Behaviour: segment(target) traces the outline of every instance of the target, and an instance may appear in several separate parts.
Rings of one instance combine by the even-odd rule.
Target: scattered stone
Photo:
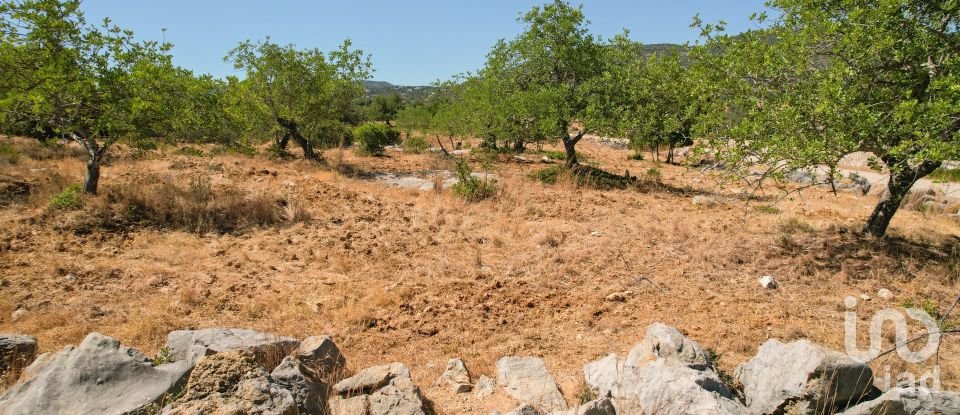
[[[872,299],[869,295],[865,294],[862,294],[858,297],[862,298],[860,299],[866,301],[871,301]]]
[[[633,291],[627,290],[628,291],[615,292],[610,294],[606,297],[606,301],[615,302],[624,302],[635,294]]]
[[[485,375],[481,375],[477,381],[475,388],[475,395],[479,398],[483,398],[487,397],[491,395],[495,392],[495,387],[496,385],[495,380]]]
[[[555,411],[550,415],[617,415],[616,407],[613,400],[607,397],[591,401],[572,409],[565,411]]]
[[[884,288],[878,291],[877,296],[881,299],[886,300],[890,300],[894,298],[895,297],[892,291],[888,289]]]
[[[692,203],[696,206],[711,207],[717,205],[717,200],[709,196],[699,195],[692,198]]]
[[[24,317],[28,314],[27,310],[23,308],[19,308],[17,309],[11,313],[11,318],[14,322],[18,321]]]
[[[743,386],[745,401],[751,413],[758,414],[777,413],[806,414],[833,413],[837,409],[846,407],[865,396],[872,389],[873,375],[870,367],[842,353],[830,350],[806,340],[801,340],[786,344],[771,338],[761,346],[756,356],[736,369],[736,378]]]
[[[775,289],[779,287],[779,283],[772,276],[766,275],[768,276],[763,276],[758,280],[761,287],[767,289]]]
[[[330,399],[328,403],[330,411],[330,415],[367,415],[369,406],[368,395],[361,395],[347,398],[336,396]]]
[[[464,393],[472,391],[472,386],[470,383],[470,376],[463,361],[459,358],[449,359],[444,372],[438,380],[438,384],[445,384],[450,386],[455,393]]]
[[[299,346],[300,342],[296,338],[278,336],[274,334],[245,329],[215,328],[197,330],[177,330],[168,334],[166,345],[176,360],[195,360],[201,356],[193,356],[188,354],[192,347],[196,345],[205,347],[209,353],[219,353],[232,350],[250,350],[256,354],[265,370],[271,370],[277,366],[281,360]]]
[[[300,414],[323,414],[325,410],[323,403],[328,401],[327,391],[329,385],[321,378],[315,377],[315,372],[309,368],[300,360],[292,356],[287,356],[270,374],[273,380],[285,389],[290,391]]]
[[[531,357],[502,357],[496,364],[498,374],[497,383],[503,387],[510,396],[522,403],[535,405],[546,411],[567,410],[567,404],[559,390],[553,377],[547,370],[542,359]]]
[[[625,366],[638,367],[658,359],[665,359],[668,364],[688,367],[698,370],[705,370],[712,369],[712,364],[709,357],[702,347],[694,341],[687,338],[676,329],[659,322],[656,322],[648,326],[644,339],[630,351],[624,362]]]
[[[593,237],[601,237],[603,234],[601,232],[597,231],[592,231],[591,233],[590,231],[590,236]]]
[[[372,367],[364,369],[353,376],[339,382],[334,385],[334,392],[340,395],[348,395],[367,394],[377,390],[387,385],[393,379],[399,377],[409,378],[410,374],[408,368],[401,363],[390,363],[392,364]]]
[[[188,361],[180,361],[153,367],[149,359],[138,350],[122,346],[119,341],[98,333],[91,333],[77,346],[68,346],[61,351],[36,363],[27,369],[30,375],[29,380],[13,386],[0,396],[0,413],[5,414],[41,413],[46,414],[125,414],[138,412],[169,394],[175,393],[193,366]]]
[[[621,396],[615,397],[620,407],[620,414],[647,414],[670,415],[693,414],[735,415],[745,414],[746,409],[736,398],[735,394],[722,382],[717,374],[711,370],[698,370],[685,366],[677,366],[662,358],[639,367],[625,366],[621,386]]]
[[[945,414],[960,414],[960,393],[943,391],[913,386],[894,388],[881,395],[879,398],[862,403],[844,411],[842,415],[922,415]]]
[[[274,380],[260,364],[260,360],[255,351],[247,349],[237,349],[200,358],[190,377],[184,394],[161,412],[162,415],[236,414],[277,415],[294,415],[299,412],[292,393]]]
[[[34,337],[20,334],[0,334],[0,385],[3,380],[12,379],[16,379],[24,368],[28,366],[33,362],[36,355],[37,347],[37,342]]]
[[[522,404],[522,405],[509,412],[505,413],[495,412],[491,413],[491,415],[543,415],[543,413],[534,406],[529,404]]]
[[[620,377],[622,370],[622,366],[618,361],[618,356],[612,353],[607,356],[584,366],[584,372],[585,382],[596,395],[603,397],[620,395]]]
[[[409,377],[396,377],[390,381],[388,385],[376,391],[368,397],[369,415],[426,415],[424,404],[420,391]]]
[[[312,372],[313,377],[320,379],[326,379],[331,375],[339,373],[343,369],[346,364],[346,360],[342,355],[340,350],[329,336],[312,336],[303,340],[298,347],[291,355],[297,359],[303,365]]]

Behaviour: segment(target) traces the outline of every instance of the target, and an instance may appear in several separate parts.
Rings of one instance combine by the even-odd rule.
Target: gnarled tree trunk
[[[569,134],[564,135],[562,140],[566,154],[565,166],[568,168],[573,168],[579,165],[575,149],[576,144],[580,141],[585,133],[585,131],[582,131],[571,137]]]
[[[99,156],[95,157],[91,157],[86,164],[86,172],[83,191],[89,194],[97,194],[100,175],[100,163],[101,161]]]
[[[286,131],[283,137],[278,144],[279,150],[283,151],[291,138],[302,148],[305,158],[320,163],[321,159],[319,156],[314,150],[311,143],[300,134],[298,126],[296,122],[279,117],[277,117],[277,121]]]
[[[903,200],[909,193],[913,185],[921,178],[930,174],[942,164],[938,161],[924,161],[917,165],[911,166],[907,161],[888,158],[884,158],[884,162],[890,167],[890,178],[887,188],[881,196],[879,201],[864,227],[864,232],[874,236],[884,236],[894,215],[899,208]]]

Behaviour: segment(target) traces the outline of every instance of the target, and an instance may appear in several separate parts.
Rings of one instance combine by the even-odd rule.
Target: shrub
[[[456,174],[457,182],[452,186],[452,190],[455,195],[468,201],[474,202],[483,200],[491,197],[496,194],[497,188],[493,182],[473,176],[469,165],[464,161],[459,161],[457,165]]]
[[[69,186],[61,192],[54,196],[49,203],[50,208],[55,209],[71,210],[80,208],[82,205],[82,201],[80,197],[82,190],[81,186],[78,184],[74,184]]]
[[[582,165],[569,169],[562,165],[555,165],[539,170],[535,170],[528,175],[531,179],[540,181],[546,184],[557,184],[568,180],[572,181],[575,185],[594,188],[602,190],[617,189],[624,189],[637,184],[637,180],[633,178],[610,173],[594,167]]]
[[[640,152],[635,152],[635,153],[628,156],[628,160],[641,161],[645,160],[644,159],[644,155]]]
[[[330,149],[342,146],[346,147],[352,145],[353,141],[353,133],[349,126],[340,122],[326,122],[317,127],[310,134],[310,140],[312,145],[317,149]]]
[[[358,154],[367,156],[383,154],[385,146],[396,144],[399,140],[400,135],[398,131],[382,124],[375,124],[371,123],[357,127],[353,132],[354,145]]]
[[[409,153],[415,154],[419,154],[425,151],[431,147],[424,138],[419,136],[412,136],[403,141],[402,146],[404,150]]]

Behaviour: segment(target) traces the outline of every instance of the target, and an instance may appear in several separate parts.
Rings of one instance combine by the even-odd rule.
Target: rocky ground
[[[16,163],[0,165],[0,176],[8,183],[27,183],[27,192],[9,191],[0,212],[0,331],[35,335],[42,353],[81,343],[90,332],[99,332],[152,356],[160,352],[170,331],[214,327],[244,327],[296,338],[326,333],[347,353],[349,371],[400,361],[409,369],[411,380],[440,413],[484,414],[515,409],[517,401],[498,393],[483,400],[435,384],[451,358],[459,357],[470,370],[472,383],[481,375],[497,379],[497,361],[506,356],[541,357],[566,402],[573,403],[584,389],[583,366],[613,352],[625,357],[654,321],[662,321],[709,348],[716,373],[729,373],[752,358],[769,338],[787,343],[804,338],[833,350],[844,351],[845,298],[855,296],[861,349],[869,344],[867,327],[877,310],[913,306],[944,313],[957,295],[960,261],[958,222],[949,216],[905,209],[894,218],[890,240],[861,238],[856,232],[878,197],[815,187],[786,195],[768,188],[764,200],[747,201],[737,196],[743,188],[706,171],[628,159],[630,151],[587,140],[580,147],[588,162],[606,170],[645,178],[641,189],[602,190],[568,184],[545,185],[527,178],[530,172],[546,167],[539,154],[490,162],[465,154],[479,173],[483,164],[499,179],[500,193],[492,200],[469,204],[442,190],[401,188],[373,179],[379,174],[420,175],[427,171],[451,171],[453,166],[431,154],[415,155],[392,151],[384,158],[362,158],[335,150],[324,153],[333,170],[298,161],[234,155],[200,156],[183,154],[169,148],[142,154],[122,148],[104,170],[102,186],[139,186],[149,182],[185,186],[196,177],[208,178],[213,187],[281,200],[306,212],[301,220],[225,233],[200,233],[160,226],[88,220],[89,206],[76,211],[51,211],[49,197],[82,177],[82,161],[69,152],[54,154],[32,148],[30,141],[13,139],[24,154]],[[946,389],[960,389],[960,340],[946,336],[939,356],[940,378]],[[892,355],[871,365],[875,373],[928,373],[934,363],[908,364]],[[778,288],[762,288],[757,279],[772,275]],[[891,335],[881,339],[887,347],[896,339]]]

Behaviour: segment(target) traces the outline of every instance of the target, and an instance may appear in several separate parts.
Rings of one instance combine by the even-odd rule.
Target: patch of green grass
[[[165,346],[166,347],[161,348],[155,357],[151,361],[152,366],[156,367],[166,363],[170,363],[175,361],[175,358],[171,349]]]
[[[528,175],[531,179],[540,181],[547,184],[556,184],[565,180],[571,180],[578,186],[590,187],[603,190],[614,189],[624,189],[636,183],[636,179],[613,174],[592,166],[580,165],[573,168],[569,169],[562,165],[555,165],[543,169],[534,171]]]
[[[82,200],[80,196],[82,192],[82,187],[78,184],[73,184],[68,187],[53,197],[48,205],[53,209],[70,210],[77,209],[82,206]]]
[[[561,161],[565,161],[567,157],[566,152],[562,150],[546,150],[542,153],[548,158],[554,160]],[[579,152],[575,152],[578,161],[585,161],[589,159],[589,157]]]
[[[11,164],[16,164],[19,160],[21,154],[18,149],[11,144],[7,143],[0,143],[0,162]]]
[[[755,212],[763,214],[779,214],[782,212],[781,209],[771,205],[755,205],[753,208]]]
[[[402,142],[402,147],[406,153],[407,152],[413,154],[420,154],[430,148],[430,146],[424,138],[420,136],[411,136]]]
[[[919,309],[925,312],[935,319],[940,319],[941,317],[937,302],[929,299],[917,300],[911,298],[906,298],[900,305],[904,308],[912,308]]]
[[[456,173],[457,181],[451,189],[455,195],[468,201],[475,202],[490,198],[496,195],[497,189],[496,184],[490,181],[481,179],[472,175],[472,171],[464,160],[457,163],[457,169]]]
[[[929,175],[928,174],[929,179],[935,182],[960,182],[960,169],[946,169],[942,167],[935,170]]]

